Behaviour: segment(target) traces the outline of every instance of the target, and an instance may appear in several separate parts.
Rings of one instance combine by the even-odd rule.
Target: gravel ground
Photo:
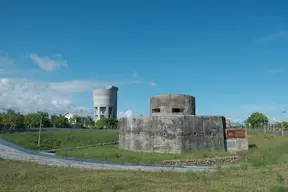
[[[68,158],[49,155],[30,150],[21,147],[9,142],[0,139],[0,158],[4,159],[24,161],[47,165],[56,166],[68,167],[81,168],[95,169],[118,170],[155,171],[171,171],[180,172],[195,171],[193,172],[202,171],[215,171],[215,168],[206,166],[183,166],[179,167],[165,166],[139,165],[123,164],[114,163],[89,160],[77,160],[72,158]]]

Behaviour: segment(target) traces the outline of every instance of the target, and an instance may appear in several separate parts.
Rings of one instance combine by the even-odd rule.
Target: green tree
[[[84,126],[84,122],[85,118],[84,120],[85,117],[81,117],[77,115],[73,115],[73,116],[70,120],[69,118],[69,122],[73,128],[83,128]]]
[[[34,115],[34,113],[29,113],[31,114],[26,114],[24,120],[25,129],[26,128],[30,128],[37,127],[37,123],[38,123],[39,126],[39,122],[37,122],[36,123],[36,118],[34,118],[35,113]]]
[[[288,122],[287,121],[283,121],[282,124],[284,128],[288,128]]]
[[[95,124],[95,123],[92,117],[91,116],[87,116],[85,119],[85,125],[89,127],[92,126],[96,125]]]
[[[40,122],[40,118],[42,118],[42,127],[50,127],[51,125],[50,119],[49,118],[49,114],[47,112],[43,112],[39,111],[36,113],[36,115],[38,122]]]
[[[255,112],[251,114],[245,122],[246,126],[249,127],[254,128],[267,126],[269,121],[267,117],[263,114],[259,112]]]
[[[103,118],[99,120],[96,123],[96,127],[100,129],[115,129],[117,128],[118,120],[117,120],[110,118]]]
[[[52,123],[56,126],[54,127],[61,128],[66,128],[70,127],[69,121],[68,120],[65,116],[61,115],[57,116],[59,115],[54,115],[52,119]]]
[[[1,113],[1,126],[5,129],[14,130],[16,128],[24,128],[24,116],[22,115],[18,112],[18,113],[11,109],[8,109],[6,113]]]
[[[25,115],[19,113],[17,116],[16,124],[16,128],[25,128],[24,119],[25,121]]]
[[[3,118],[5,114],[6,113],[0,113],[0,130],[4,128],[3,122]]]

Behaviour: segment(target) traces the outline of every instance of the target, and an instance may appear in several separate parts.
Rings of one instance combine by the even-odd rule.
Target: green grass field
[[[160,164],[163,160],[182,159],[205,158],[230,155],[230,153],[224,152],[203,152],[199,153],[173,154],[149,153],[134,152],[118,149],[118,145],[108,146],[101,146],[77,149],[65,150],[66,147],[82,146],[105,142],[109,142],[118,139],[118,133],[114,131],[58,131],[56,132],[43,132],[41,139],[41,149],[58,149],[56,155],[72,157],[84,159],[89,159],[109,161],[124,163],[153,164]],[[257,153],[260,153],[264,155],[264,159],[256,158],[248,158],[248,160],[252,165],[257,166],[280,164],[288,162],[288,137],[283,137],[270,134],[256,133],[249,133],[249,144],[255,144],[259,147],[250,151]],[[0,137],[30,149],[38,150],[37,143],[38,133],[17,133],[0,135]]]
[[[79,169],[54,167],[14,161],[0,160],[0,191],[7,192],[32,192],[36,191],[47,192],[111,192],[119,191],[126,192],[144,191],[159,192],[210,192],[210,191],[217,192],[283,192],[288,191],[287,183],[288,179],[288,165],[282,165],[257,168],[242,167],[236,170],[224,170],[213,173],[209,173],[203,172],[199,173],[189,172],[184,173],[166,172],[145,172],[123,171],[112,171]]]
[[[263,166],[280,164],[288,164],[288,137],[284,137],[272,135],[272,134],[255,133],[251,134],[251,132],[249,138],[249,143],[255,143],[258,147],[258,149],[254,149],[250,151],[255,152],[264,155],[264,158],[249,158],[248,161],[254,166]]]
[[[211,157],[224,156],[232,155],[227,152],[206,152],[196,153],[174,154],[148,153],[135,152],[118,149],[118,146],[102,146],[98,147],[94,147],[79,149],[67,150],[69,151],[61,150],[57,151],[57,155],[63,156],[67,156],[84,159],[90,159],[111,161],[123,163],[125,162],[132,163],[155,164],[160,164],[163,160],[180,159],[207,158]],[[260,133],[249,133],[249,144],[256,144],[258,148],[251,151],[255,153],[260,153],[264,155],[264,159],[254,158],[248,158],[249,162],[256,166],[265,165],[284,163],[286,158],[288,162],[288,149],[286,153],[286,149],[288,148],[288,137],[282,137],[270,134],[271,135]]]
[[[40,150],[55,149],[63,148],[67,147],[82,146],[90,145],[98,143],[110,142],[118,140],[118,132],[112,130],[104,131],[96,131],[93,130],[89,131],[61,131],[41,132],[41,146]],[[37,145],[38,139],[38,133],[32,132],[27,132],[23,133],[14,133],[0,134],[0,137],[6,140],[29,149],[35,150],[39,150]]]
[[[209,157],[226,156],[232,154],[225,152],[205,152],[197,153],[175,154],[153,153],[137,152],[122,150],[118,148],[118,145],[114,145],[112,146],[107,146],[93,147],[80,149],[76,149],[65,151],[67,150],[61,150],[57,151],[56,155],[62,156],[66,156],[84,159],[89,159],[109,161],[124,163],[150,164],[160,164],[163,160],[180,159],[204,158]]]
[[[240,167],[227,169],[220,168],[214,173],[208,173],[204,172],[198,173],[188,172],[184,173],[166,172],[145,172],[123,171],[112,171],[66,168],[53,167],[21,162],[13,161],[0,160],[0,191],[7,192],[48,191],[86,192],[95,191],[132,191],[149,191],[166,192],[173,191],[177,192],[192,191],[208,191],[223,192],[227,191],[268,192],[288,192],[287,181],[288,183],[288,137],[283,137],[259,133],[249,133],[249,144],[255,143],[259,149],[253,149],[252,152],[264,154],[264,158],[249,158],[247,162],[241,162]],[[156,163],[165,159],[192,158],[213,156],[213,153],[186,154],[174,155],[147,153],[139,153],[120,150],[115,146],[104,146],[80,149],[69,150],[68,155],[82,158],[86,158],[124,162],[137,162]],[[82,134],[87,141],[82,142],[92,141],[96,142],[103,141],[103,134],[110,138],[117,133],[107,133],[103,132],[96,137],[92,135],[99,132],[87,133],[81,133],[76,137],[75,133],[60,132],[66,136],[70,134],[81,140]],[[72,141],[69,139],[61,141],[68,145],[80,143],[76,140]],[[27,139],[22,138],[22,140],[16,142],[27,145]],[[23,133],[16,136],[15,138],[23,137]],[[14,134],[11,134],[9,139],[14,138]],[[214,153],[214,156],[223,154]],[[51,132],[47,133],[49,139]]]

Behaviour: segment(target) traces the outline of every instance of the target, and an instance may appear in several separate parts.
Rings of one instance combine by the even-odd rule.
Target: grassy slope
[[[175,159],[203,158],[228,155],[228,153],[222,152],[207,152],[192,154],[194,153],[177,155],[171,154],[147,153],[141,153],[121,150],[116,146],[102,146],[100,147],[94,147],[79,149],[67,150],[67,156],[89,159],[104,160],[119,162],[141,163],[156,164],[164,160]],[[61,148],[75,146],[80,146],[110,141],[118,139],[118,133],[114,131],[59,131],[55,132],[43,132],[41,139],[41,148],[44,149]],[[249,142],[250,144],[254,143],[260,148],[253,151],[262,153],[264,155],[264,159],[248,159],[252,164],[256,166],[279,164],[288,162],[288,137],[282,137],[269,134],[264,135],[263,133],[249,133]],[[7,140],[30,149],[37,149],[37,143],[38,133],[15,133],[13,134],[5,134],[0,136]],[[58,150],[57,155],[66,156],[66,150]]]
[[[79,149],[67,150],[67,156],[85,159],[106,160],[123,163],[126,162],[133,163],[156,164],[160,163],[164,160],[175,159],[183,159],[200,158],[211,157],[232,155],[226,152],[207,152],[197,153],[175,154],[153,153],[147,153],[128,151],[119,149],[117,145],[112,146],[107,146],[95,147]],[[57,152],[57,155],[62,156],[66,155],[66,150],[61,150]]]
[[[287,165],[279,166],[275,166],[264,168],[257,168],[245,169],[221,171],[213,173],[195,173],[191,172],[183,173],[161,172],[146,172],[116,171],[90,170],[67,168],[51,167],[29,163],[12,161],[0,160],[0,191],[11,192],[26,192],[30,191],[53,192],[69,192],[114,191],[132,192],[139,191],[175,192],[194,191],[199,191],[203,192],[207,191],[224,192],[228,191],[255,192],[262,192],[269,191],[276,192],[287,191],[288,189],[283,186],[288,179]]]
[[[176,159],[184,159],[201,158],[232,155],[226,152],[211,152],[193,153],[181,154],[177,155],[173,154],[146,153],[142,153],[122,150],[118,149],[118,146],[103,146],[99,147],[95,147],[79,149],[74,149],[67,152],[67,156],[79,158],[89,159],[104,160],[108,160],[118,162],[142,163],[155,164],[162,162],[163,160]],[[272,135],[266,135],[262,133],[249,133],[249,143],[252,144],[252,143],[257,145],[259,149],[253,151],[260,152],[264,154],[264,159],[249,159],[254,165],[261,164],[271,164],[280,163],[285,160],[278,159],[281,155],[285,159],[285,153],[283,154],[288,147],[288,138]],[[58,151],[57,154],[58,155],[66,156],[66,151]],[[270,154],[272,150],[275,154]],[[286,153],[288,156],[288,151]]]
[[[82,146],[105,142],[110,142],[114,140],[118,140],[118,133],[114,131],[53,131],[49,132],[41,132],[41,150],[50,149],[56,149],[65,147]],[[24,133],[0,134],[0,137],[6,140],[29,149],[37,150],[38,148],[37,144],[38,138],[38,133],[28,132]]]
[[[250,134],[249,141],[249,143],[255,143],[258,147],[258,149],[250,150],[264,155],[264,159],[254,158],[250,158],[249,161],[251,163],[255,166],[275,165],[278,164],[288,164],[288,137],[286,137],[276,136],[271,134],[253,133],[254,134]]]

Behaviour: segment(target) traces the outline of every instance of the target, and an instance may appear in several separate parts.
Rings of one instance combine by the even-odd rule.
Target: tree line
[[[261,128],[268,127],[269,125],[269,121],[268,117],[262,113],[258,112],[255,112],[251,114],[244,123],[247,128]],[[275,122],[271,124],[270,123],[270,127],[271,125],[275,128],[288,128],[288,123],[287,121],[284,121],[280,122]]]
[[[47,128],[51,127],[60,128],[97,128],[101,129],[108,128],[116,128],[118,121],[113,119],[100,119],[95,123],[91,116],[81,117],[77,115],[73,115],[73,117],[69,119],[62,115],[53,115],[49,116],[48,112],[43,112],[39,111],[34,113],[22,114],[11,109],[9,109],[5,112],[0,113],[0,130],[9,130],[22,129],[37,128],[41,125],[43,127]]]

